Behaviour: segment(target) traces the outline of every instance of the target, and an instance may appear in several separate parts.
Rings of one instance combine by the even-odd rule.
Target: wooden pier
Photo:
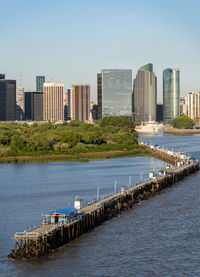
[[[9,257],[15,259],[28,259],[37,258],[45,255],[59,247],[75,239],[84,233],[101,224],[105,221],[120,213],[121,211],[132,208],[132,206],[143,200],[145,200],[166,188],[183,179],[199,169],[199,161],[191,161],[193,162],[188,162],[176,168],[174,168],[169,171],[136,185],[125,188],[123,191],[115,193],[88,205],[78,210],[77,216],[73,219],[66,223],[46,224],[32,230],[21,233],[17,233],[14,235],[15,247]],[[159,151],[152,149],[156,152],[158,157],[164,154]],[[175,156],[173,160],[175,163]],[[169,156],[166,152],[165,155]],[[171,157],[169,157],[171,161]]]

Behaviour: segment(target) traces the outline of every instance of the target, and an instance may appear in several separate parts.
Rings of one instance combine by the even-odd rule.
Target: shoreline
[[[63,154],[35,156],[13,156],[0,158],[0,164],[3,163],[24,163],[45,162],[66,161],[87,162],[92,159],[108,159],[113,158],[141,156],[146,157],[153,157],[164,161],[168,163],[175,164],[177,160],[173,157],[169,157],[169,155],[162,153],[162,154],[147,147],[144,147],[139,149],[125,150],[117,150],[97,152],[84,153],[74,154]]]
[[[200,134],[200,129],[186,129],[170,128],[164,128],[163,132],[166,133],[181,134]]]
[[[49,154],[38,156],[14,156],[4,157],[0,158],[0,163],[25,163],[40,162],[44,162],[65,161],[72,161],[83,162],[87,162],[91,159],[102,159],[115,158],[127,156],[151,156],[151,151],[148,150],[150,149],[143,148],[143,149],[121,150],[104,151],[100,152],[93,152],[74,154],[58,154],[52,155],[54,154],[48,155]]]

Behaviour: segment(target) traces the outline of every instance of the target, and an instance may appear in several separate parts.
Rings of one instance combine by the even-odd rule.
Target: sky
[[[199,0],[120,0],[0,0],[0,73],[5,73],[7,79],[17,79],[17,86],[20,86],[20,73],[25,91],[35,90],[35,75],[46,75],[46,81],[64,82],[66,88],[73,84],[86,83],[91,85],[91,100],[97,101],[96,74],[104,68],[132,69],[134,79],[139,68],[149,62],[153,63],[158,80],[158,101],[162,101],[162,73],[165,68],[180,68],[181,88],[181,96],[186,96],[189,91],[200,91],[200,23],[199,16],[200,4]]]

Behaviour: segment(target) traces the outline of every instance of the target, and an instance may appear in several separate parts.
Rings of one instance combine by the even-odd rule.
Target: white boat
[[[135,127],[136,131],[144,133],[154,133],[159,131],[163,128],[163,124],[160,124],[155,121],[147,121],[149,122],[144,122],[140,125]]]

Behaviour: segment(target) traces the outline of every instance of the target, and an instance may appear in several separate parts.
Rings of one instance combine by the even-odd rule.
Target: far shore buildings
[[[36,76],[36,91],[39,92],[43,92],[43,85],[45,82],[45,76]]]
[[[63,122],[64,120],[64,98],[63,100],[64,94],[64,84],[62,83],[54,82],[50,82],[48,83],[44,83],[43,86],[43,119],[47,121],[56,122]]]
[[[16,119],[16,80],[13,80],[5,79],[5,74],[0,74],[0,121],[15,121]]]
[[[24,105],[24,89],[23,87],[19,87],[17,88],[16,105],[17,103],[16,110],[17,114],[16,117],[17,115],[17,120],[21,121],[24,120],[24,110],[25,112]]]
[[[25,120],[39,121],[43,120],[43,92],[40,92],[32,91],[30,92],[25,92]]]
[[[128,69],[102,69],[101,72],[97,74],[97,88],[98,110],[98,119],[107,116],[125,116],[132,117],[132,70]]]
[[[83,122],[88,122],[90,117],[90,85],[88,84],[79,84],[75,85],[72,85],[72,86],[68,88],[68,116],[69,120],[79,120]]]
[[[180,115],[180,102],[179,104],[180,98],[180,71],[178,68],[174,69],[168,68],[163,71],[163,117],[164,121],[169,122],[170,122],[176,117]]]
[[[156,121],[156,113],[157,91],[157,77],[156,77],[154,72],[153,71],[153,65],[152,63],[148,63],[139,69],[137,73],[136,77],[134,81],[133,92],[133,117],[135,122],[147,121],[151,120]]]
[[[188,113],[187,108],[187,97],[180,97],[180,115],[187,115],[187,111]]]
[[[187,113],[189,117],[193,119],[200,118],[200,92],[194,93],[195,92],[190,92],[189,94],[188,92],[187,101],[187,107],[188,111]]]

